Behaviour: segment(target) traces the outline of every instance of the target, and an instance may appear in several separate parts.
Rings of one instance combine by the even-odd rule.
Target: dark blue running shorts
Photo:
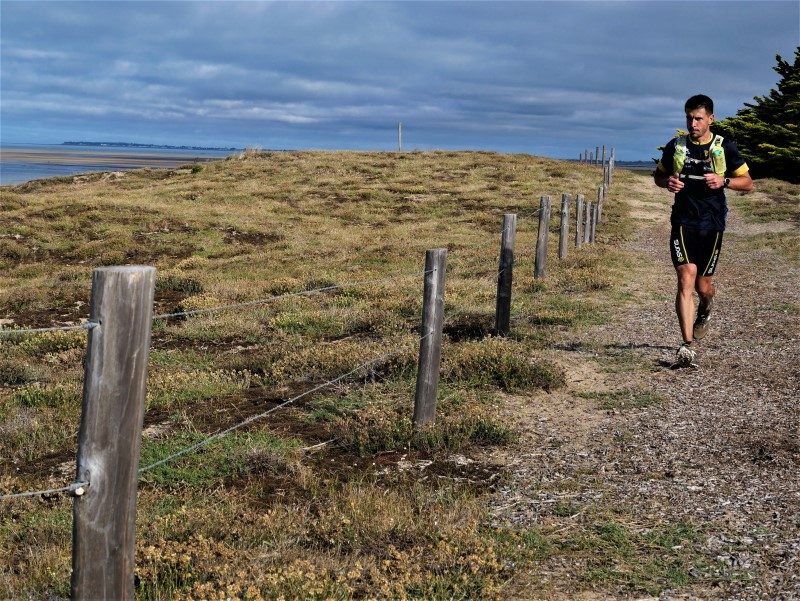
[[[691,263],[696,265],[700,276],[713,276],[716,268],[722,243],[723,232],[716,230],[699,230],[673,225],[670,240],[670,251],[673,264],[676,269],[682,265]]]

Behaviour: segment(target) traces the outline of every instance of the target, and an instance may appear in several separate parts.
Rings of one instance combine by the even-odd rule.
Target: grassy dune
[[[608,201],[596,243],[557,261],[558,206],[562,192],[594,199],[601,176],[599,168],[528,156],[476,152],[376,153],[329,152],[251,153],[202,166],[56,179],[3,187],[0,198],[0,316],[6,329],[76,323],[87,316],[91,268],[102,265],[145,264],[157,266],[156,314],[268,299],[260,305],[154,322],[142,460],[145,465],[374,358],[391,355],[336,386],[310,396],[195,453],[145,473],[140,482],[136,582],[137,598],[342,598],[357,597],[502,598],[505,583],[519,570],[532,570],[543,554],[586,553],[627,535],[612,527],[586,533],[582,543],[491,525],[485,499],[503,479],[503,470],[486,459],[487,449],[513,441],[515,432],[500,413],[503,396],[563,386],[564,370],[552,361],[551,347],[571,329],[605,321],[610,304],[626,301],[624,240],[631,227],[625,203]],[[0,491],[43,489],[68,483],[73,473],[86,336],[82,331],[0,337]],[[68,595],[70,558],[71,500],[53,498],[5,502],[0,528],[0,597]],[[448,247],[445,340],[437,424],[413,434],[410,419],[415,377],[425,249]],[[512,336],[492,339],[500,223],[505,212],[518,213]],[[548,278],[532,279],[539,195],[553,196]],[[628,588],[645,592],[668,577],[650,572]],[[625,545],[646,554],[655,542],[637,539]],[[286,294],[335,285],[343,287],[301,297]],[[619,173],[621,188],[641,175]]]

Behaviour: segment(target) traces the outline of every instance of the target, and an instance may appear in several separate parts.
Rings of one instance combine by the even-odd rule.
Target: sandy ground
[[[653,202],[637,203],[632,212],[641,226],[628,248],[636,258],[631,276],[633,299],[621,306],[610,323],[564,337],[560,359],[569,372],[567,390],[528,398],[509,398],[508,409],[523,434],[516,448],[498,454],[512,472],[511,482],[496,497],[493,508],[499,524],[572,530],[591,524],[592,517],[612,509],[631,529],[644,529],[665,523],[688,523],[697,527],[705,538],[695,551],[728,576],[715,579],[700,573],[683,589],[663,592],[661,599],[800,599],[800,379],[796,358],[800,343],[800,270],[772,249],[749,250],[748,237],[794,227],[785,223],[748,225],[731,213],[717,278],[717,298],[710,333],[700,344],[699,369],[670,369],[680,337],[674,310],[674,272],[667,252],[668,205],[653,186]],[[526,599],[530,584],[535,583],[545,599],[628,599],[621,591],[573,595],[582,566],[546,560],[537,574],[519,579],[509,596]],[[576,396],[582,391],[637,389],[658,395],[661,401],[643,409],[602,410],[596,401]],[[580,508],[575,516],[555,517],[551,507],[566,500]]]

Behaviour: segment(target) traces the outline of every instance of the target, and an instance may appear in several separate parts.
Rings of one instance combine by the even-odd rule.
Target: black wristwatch
[[[728,188],[730,184],[730,178],[724,178],[723,188]]]

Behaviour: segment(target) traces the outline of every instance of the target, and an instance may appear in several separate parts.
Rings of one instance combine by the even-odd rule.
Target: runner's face
[[[686,117],[687,129],[692,140],[698,141],[703,139],[707,136],[710,127],[714,120],[713,114],[708,114],[705,108],[700,108],[686,113]]]

